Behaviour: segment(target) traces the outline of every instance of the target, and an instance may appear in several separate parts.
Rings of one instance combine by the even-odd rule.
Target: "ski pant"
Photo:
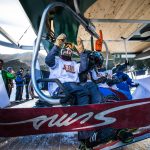
[[[22,98],[23,90],[23,86],[16,86],[16,99],[14,100],[21,100]]]
[[[76,105],[84,105],[91,104],[102,103],[102,96],[98,89],[97,85],[95,83],[91,82],[87,82],[82,84],[73,82],[65,82],[67,83],[63,83],[63,84],[68,92],[76,97]]]
[[[27,84],[25,85],[26,95],[26,99],[29,99],[29,89],[28,91],[29,84]]]

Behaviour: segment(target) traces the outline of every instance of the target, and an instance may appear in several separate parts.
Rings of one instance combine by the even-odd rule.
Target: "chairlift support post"
[[[0,27],[0,33],[13,44],[15,45],[13,46],[19,47],[17,42],[7,33],[4,29]]]
[[[42,15],[41,22],[40,21],[39,31],[37,36],[37,40],[35,42],[33,50],[33,55],[31,67],[32,68],[31,71],[31,76],[34,88],[38,95],[44,100],[51,104],[60,104],[60,99],[51,100],[53,99],[49,97],[42,93],[39,88],[37,84],[37,82],[35,78],[36,74],[35,75],[36,61],[37,59],[40,46],[40,42],[42,38],[42,34],[44,26],[44,23],[49,10],[51,10],[56,7],[62,7],[67,11],[73,15],[73,16],[86,30],[90,35],[98,39],[99,37],[99,35],[94,31],[93,26],[92,28],[90,24],[89,24],[81,17],[68,6],[65,4],[61,2],[52,2],[54,3],[50,3],[45,9]],[[104,42],[103,42],[107,50],[105,51],[108,51],[107,45],[104,40]]]

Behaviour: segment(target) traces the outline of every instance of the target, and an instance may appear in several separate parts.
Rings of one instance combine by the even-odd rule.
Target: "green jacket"
[[[15,75],[8,72],[4,70],[0,70],[2,71],[1,74],[2,72],[2,76],[6,89],[8,89],[7,82],[8,79],[15,79],[16,76]]]

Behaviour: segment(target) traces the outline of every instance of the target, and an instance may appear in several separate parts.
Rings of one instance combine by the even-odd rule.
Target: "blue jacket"
[[[48,54],[45,59],[45,63],[50,67],[53,67],[55,64],[55,56],[59,55],[60,48],[58,46],[54,45]]]
[[[24,77],[24,83],[28,85],[30,81],[31,77],[31,76],[28,72]]]
[[[129,92],[130,92],[130,87],[135,87],[135,85],[131,78],[126,74],[122,72],[118,72],[114,75],[118,78],[121,79],[125,78],[125,80],[124,81],[117,84],[116,83],[117,88],[121,89],[119,90],[123,90]]]
[[[15,81],[16,82],[16,86],[23,86],[23,82],[24,82],[23,78],[21,74],[17,74]]]

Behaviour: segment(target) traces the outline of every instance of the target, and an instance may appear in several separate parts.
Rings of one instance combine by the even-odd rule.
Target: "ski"
[[[150,110],[150,98],[146,98],[148,99],[143,99],[128,101],[116,102],[114,103],[100,104],[81,106],[56,107],[46,108],[14,108],[0,109],[0,136],[7,137],[19,136],[39,134],[49,133],[66,132],[71,132],[85,130],[96,130],[100,128],[112,127],[117,129],[126,128],[137,128],[146,127],[150,125],[150,116],[149,118]]]

